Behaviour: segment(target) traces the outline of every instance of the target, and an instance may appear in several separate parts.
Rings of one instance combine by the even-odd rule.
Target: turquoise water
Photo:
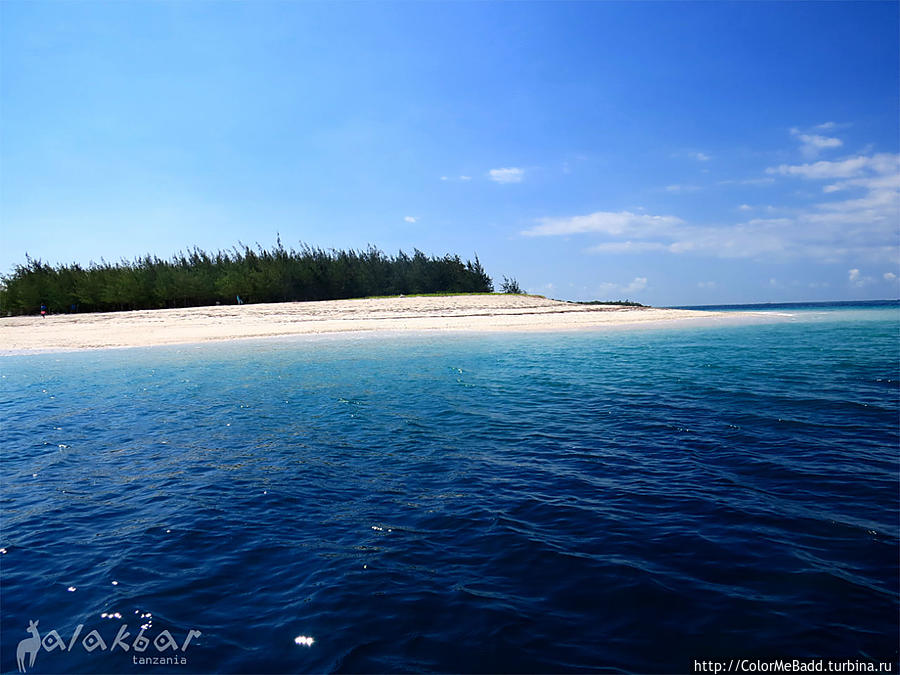
[[[15,648],[33,620],[44,643],[30,672],[141,672],[134,650],[108,649],[124,623],[133,641],[143,624],[151,640],[167,629],[181,645],[191,629],[202,633],[176,654],[186,662],[152,667],[157,672],[372,672],[425,670],[463,672],[559,672],[564,671],[689,672],[698,659],[823,658],[898,661],[898,412],[900,308],[890,305],[853,307],[767,307],[752,323],[555,334],[411,335],[314,338],[3,357],[2,492],[0,670],[17,671]],[[108,648],[87,651],[80,639],[95,628]],[[51,649],[54,629],[68,649]]]

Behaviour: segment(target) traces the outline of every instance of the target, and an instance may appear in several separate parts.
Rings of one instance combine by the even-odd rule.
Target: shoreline
[[[735,318],[736,313],[611,305],[582,305],[532,296],[488,294],[480,295],[405,297],[233,305],[101,313],[0,318],[0,355],[7,355],[185,344],[310,335],[334,335],[350,333],[469,332],[551,332],[635,326],[668,325],[705,319]]]

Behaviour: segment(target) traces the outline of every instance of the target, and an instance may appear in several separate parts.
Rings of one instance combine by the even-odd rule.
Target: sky
[[[130,260],[148,253],[165,258],[193,246],[212,251],[247,244],[324,247],[366,248],[479,258],[496,283],[511,276],[527,291],[567,300],[626,299],[664,305],[900,298],[900,76],[897,2],[181,2],[4,2],[0,8],[0,273],[7,274],[28,255],[50,263]]]

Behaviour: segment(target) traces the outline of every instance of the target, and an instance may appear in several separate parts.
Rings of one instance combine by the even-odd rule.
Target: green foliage
[[[524,294],[516,279],[514,278],[508,278],[504,275],[503,280],[501,287],[501,292],[509,294]]]
[[[268,302],[326,300],[356,297],[440,293],[493,293],[493,284],[478,260],[464,262],[457,256],[429,257],[416,249],[411,257],[401,251],[394,258],[371,246],[364,251],[324,250],[303,245],[299,250],[283,248],[280,238],[272,251],[257,246],[255,250],[242,244],[231,251],[209,254],[197,248],[164,261],[150,256],[112,264],[102,260],[85,268],[77,264],[52,267],[29,257],[2,280],[0,291],[0,313],[36,314],[44,303],[51,313],[107,311],[182,307],[236,303],[239,295],[244,302]]]

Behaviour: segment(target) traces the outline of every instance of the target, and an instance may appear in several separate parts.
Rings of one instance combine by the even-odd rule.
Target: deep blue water
[[[891,305],[774,311],[772,322],[580,333],[316,338],[2,357],[2,535],[0,539],[0,671],[17,672],[16,647],[33,620],[45,645],[29,672],[563,672],[567,671],[688,672],[699,659],[826,657],[898,662],[898,530],[899,308]],[[187,665],[134,665],[135,652],[108,649],[124,623],[133,643],[142,623],[150,640],[167,629],[180,646],[191,629],[201,632],[182,653]],[[54,628],[67,645],[81,623],[72,651],[48,650]],[[95,629],[108,647],[87,651],[81,639]]]

